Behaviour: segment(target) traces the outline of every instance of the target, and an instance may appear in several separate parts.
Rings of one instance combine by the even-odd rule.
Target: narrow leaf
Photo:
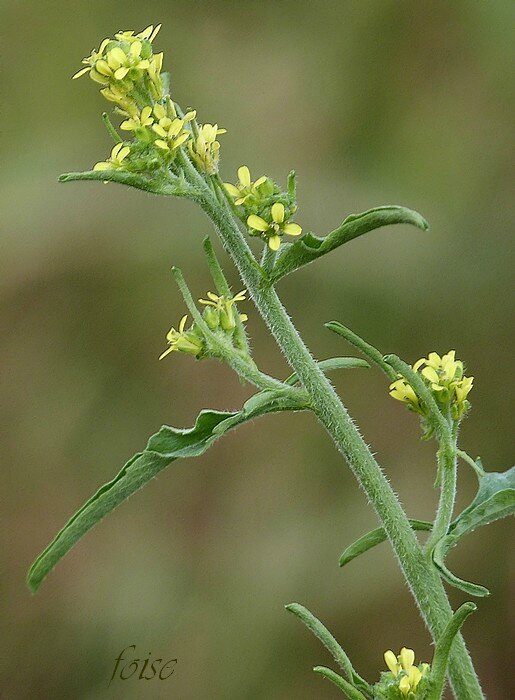
[[[381,352],[360,337],[352,331],[337,321],[331,321],[324,324],[326,328],[345,338],[351,344],[359,350],[373,362],[379,366],[391,380],[397,379],[397,374],[389,364],[385,362],[384,358]]]
[[[313,669],[313,671],[321,675],[329,680],[340,689],[349,700],[366,700],[366,697],[352,685],[338,674],[327,667],[318,666]]]
[[[193,428],[181,429],[165,426],[149,439],[146,449],[129,460],[116,477],[98,490],[67,523],[35,561],[29,571],[27,581],[30,589],[35,592],[45,577],[65,554],[73,547],[76,542],[98,522],[175,460],[182,458],[199,456],[207,450],[211,444],[229,430],[258,416],[271,412],[291,410],[301,410],[305,407],[300,403],[296,403],[289,393],[287,397],[279,391],[264,391],[250,398],[240,412],[226,412],[205,410],[200,413]]]
[[[445,677],[452,643],[468,616],[477,609],[475,604],[471,602],[467,602],[460,606],[446,626],[436,645],[431,668],[431,681],[427,695],[427,700],[440,700],[444,689]]]
[[[200,193],[190,186],[180,182],[179,177],[172,181],[163,173],[154,173],[151,177],[122,170],[90,170],[92,171],[74,172],[66,173],[59,176],[58,180],[62,183],[66,182],[88,180],[107,182],[115,182],[126,185],[155,194],[168,196],[189,197],[195,197]]]
[[[342,554],[339,562],[340,566],[344,566],[358,556],[383,542],[387,539],[387,534],[382,526],[373,530],[361,537],[348,547],[345,550]],[[433,525],[431,522],[413,519],[409,519],[410,527],[416,531],[430,531]]]
[[[318,237],[311,233],[307,233],[300,239],[286,248],[279,256],[270,277],[270,283],[274,283],[284,276],[304,265],[309,263],[342,245],[374,229],[393,224],[411,224],[423,230],[428,230],[428,225],[424,218],[415,211],[399,206],[392,205],[379,207],[356,215],[351,215],[346,218],[339,227],[324,237]]]
[[[350,660],[340,645],[329,631],[310,611],[300,604],[294,603],[285,606],[287,610],[293,613],[322,643],[331,654],[336,662],[345,673],[352,684],[359,687],[367,692],[370,692],[370,686],[354,669]]]
[[[364,360],[359,358],[349,357],[335,357],[324,360],[318,362],[318,367],[325,373],[339,369],[364,368],[368,368],[371,366]],[[293,386],[300,380],[295,372],[287,378],[283,383]]]

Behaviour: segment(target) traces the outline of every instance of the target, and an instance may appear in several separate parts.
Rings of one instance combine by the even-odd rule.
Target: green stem
[[[299,377],[308,393],[315,413],[333,439],[338,449],[344,456],[379,517],[390,540],[410,588],[435,641],[439,638],[452,616],[452,611],[441,580],[434,566],[426,559],[406,516],[386,477],[359,433],[342,402],[306,347],[273,288],[266,286],[245,239],[238,225],[218,203],[204,184],[204,192],[197,200],[212,221],[219,234],[224,246],[234,260],[244,283],[287,360]],[[460,700],[483,700],[483,694],[463,640],[459,635],[453,645],[450,661],[449,672],[455,695]]]
[[[426,545],[426,550],[428,557],[431,557],[432,550],[438,541],[447,534],[451,523],[453,514],[456,494],[457,468],[457,456],[456,435],[454,430],[450,439],[442,439],[437,453],[438,471],[438,478],[440,482],[440,498],[436,516],[431,534]]]

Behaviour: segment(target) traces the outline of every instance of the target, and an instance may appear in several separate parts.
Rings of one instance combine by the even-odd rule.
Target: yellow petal
[[[269,248],[274,251],[276,251],[279,249],[281,242],[280,236],[276,235],[274,235],[269,237],[268,242]]]
[[[110,67],[115,70],[124,64],[127,58],[125,52],[119,47],[115,47],[107,53],[107,61]]]
[[[139,57],[141,53],[142,45],[141,41],[134,41],[131,45],[129,51],[130,55],[134,57]]]
[[[112,169],[112,164],[104,161],[105,162],[99,162],[94,165],[93,170],[100,171]]]
[[[175,350],[175,346],[171,346],[160,355],[158,359],[160,360]]]
[[[237,187],[230,183],[224,183],[224,186],[226,190],[230,195],[234,197],[238,197],[240,193]]]
[[[284,204],[277,202],[272,205],[271,212],[273,221],[277,223],[283,223],[285,214]]]
[[[403,647],[400,652],[399,656],[399,660],[404,670],[408,672],[413,665],[415,658],[414,650]]]
[[[384,653],[384,659],[386,664],[393,675],[397,677],[399,669],[398,667],[397,658],[394,653],[390,649]]]
[[[153,41],[159,32],[162,26],[162,24],[158,24],[153,30],[148,40],[151,42]]]
[[[123,79],[127,74],[129,72],[129,68],[125,67],[120,67],[115,71],[114,76],[117,80],[123,80]]]
[[[250,172],[248,167],[246,166],[241,166],[238,170],[238,176],[240,183],[244,186],[250,186],[251,182]]]
[[[254,183],[254,187],[258,187],[262,184],[267,180],[267,178],[266,176],[262,176]]]
[[[81,69],[72,76],[72,80],[76,79],[87,73],[92,69],[88,66],[88,67]]]
[[[247,225],[251,228],[262,232],[266,232],[269,228],[269,224],[259,216],[253,214],[248,217],[247,221]]]
[[[302,233],[302,229],[298,224],[294,223],[286,223],[283,227],[283,231],[287,234],[292,236],[296,236],[301,234]]]
[[[165,141],[159,139],[154,142],[155,144],[155,145],[164,150],[169,150],[169,146],[168,145]]]

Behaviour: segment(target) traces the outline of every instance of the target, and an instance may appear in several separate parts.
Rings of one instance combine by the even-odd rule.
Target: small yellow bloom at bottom
[[[97,171],[110,170],[122,168],[124,167],[123,162],[130,152],[130,148],[122,143],[118,143],[113,148],[110,156],[108,160],[99,162],[95,164],[93,169]]]

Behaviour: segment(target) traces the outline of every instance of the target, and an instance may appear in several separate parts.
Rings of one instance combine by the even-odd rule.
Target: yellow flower
[[[159,24],[154,27],[154,25],[150,25],[139,33],[135,35],[133,30],[129,31],[119,32],[115,34],[115,38],[119,41],[123,41],[131,43],[138,40],[147,40],[150,44],[157,35],[163,25]]]
[[[167,111],[163,105],[159,104],[154,106],[154,115],[159,121],[151,127],[160,138],[155,141],[155,145],[166,151],[172,152],[188,140],[191,135],[190,131],[184,129],[185,124],[195,118],[195,111],[189,112],[181,119],[177,117],[171,118],[167,115]]]
[[[267,180],[267,176],[263,176],[254,182],[252,183],[249,168],[246,166],[241,166],[238,170],[239,185],[236,186],[230,183],[224,183],[224,187],[231,196],[235,198],[235,205],[242,205],[250,196],[259,196],[257,188]]]
[[[72,76],[72,79],[76,79],[89,72],[93,72],[93,67],[96,61],[103,58],[105,48],[111,40],[108,38],[103,40],[98,50],[99,51],[92,50],[91,55],[82,59],[82,63],[86,65],[86,67],[81,69]],[[94,80],[96,78],[92,76]]]
[[[137,104],[132,98],[128,96],[127,91],[118,86],[112,84],[100,90],[101,94],[109,101],[114,103],[125,113],[131,117],[135,117],[138,115],[139,111]]]
[[[450,405],[452,417],[456,420],[460,419],[469,407],[467,397],[473,385],[473,377],[465,377],[462,361],[456,360],[455,351],[452,350],[440,357],[436,352],[431,352],[428,357],[419,359],[413,366],[413,370],[420,373],[434,394],[435,398],[442,403]],[[404,378],[400,378],[390,385],[390,395],[394,398],[408,404],[411,408],[419,413],[424,414],[425,410],[411,385]]]
[[[125,167],[123,162],[130,152],[130,148],[122,143],[118,143],[113,148],[110,156],[107,161],[103,161],[96,163],[93,169],[98,171],[119,169]]]
[[[159,356],[159,361],[173,351],[180,351],[197,356],[203,351],[203,344],[202,339],[197,336],[192,330],[185,331],[185,327],[188,315],[184,315],[180,321],[178,330],[172,327],[166,337],[169,347]]]
[[[403,647],[397,657],[391,650],[386,651],[384,655],[385,662],[393,676],[398,680],[398,687],[402,694],[406,696],[411,692],[415,694],[418,686],[422,678],[427,675],[430,669],[429,664],[424,663],[419,666],[414,666],[415,655],[413,650]]]
[[[141,55],[143,44],[139,39],[130,44],[128,51],[124,51],[120,46],[116,46],[107,51],[105,59],[98,60],[95,64],[95,70],[99,73],[107,78],[106,83],[113,79],[120,81],[124,79],[131,70],[144,70],[149,68],[150,63],[148,58],[142,58]]]
[[[146,106],[138,113],[132,116],[127,120],[126,120],[120,125],[120,129],[129,131],[133,131],[152,125],[154,121],[152,114],[152,107]]]
[[[412,387],[407,382],[405,379],[401,378],[390,384],[390,395],[394,398],[410,405],[414,410],[418,410],[420,406],[418,397]]]
[[[198,134],[195,138],[189,141],[188,146],[191,157],[198,169],[203,172],[210,175],[215,174],[218,170],[220,144],[216,139],[218,135],[226,133],[225,129],[219,128],[217,124],[212,125],[207,123],[199,127]]]
[[[213,331],[220,325],[224,331],[232,331],[235,327],[235,320],[233,307],[235,303],[246,300],[246,290],[242,290],[232,297],[219,296],[209,291],[207,294],[208,299],[199,299],[199,302],[207,307],[204,313],[205,320]],[[247,321],[247,314],[239,314],[240,321]]]
[[[276,251],[280,247],[281,241],[281,236],[285,234],[293,236],[297,236],[301,234],[302,230],[298,224],[285,221],[285,209],[283,203],[275,202],[271,208],[271,222],[268,222],[259,216],[253,214],[248,217],[247,224],[250,228],[260,232],[266,236],[270,249]]]

